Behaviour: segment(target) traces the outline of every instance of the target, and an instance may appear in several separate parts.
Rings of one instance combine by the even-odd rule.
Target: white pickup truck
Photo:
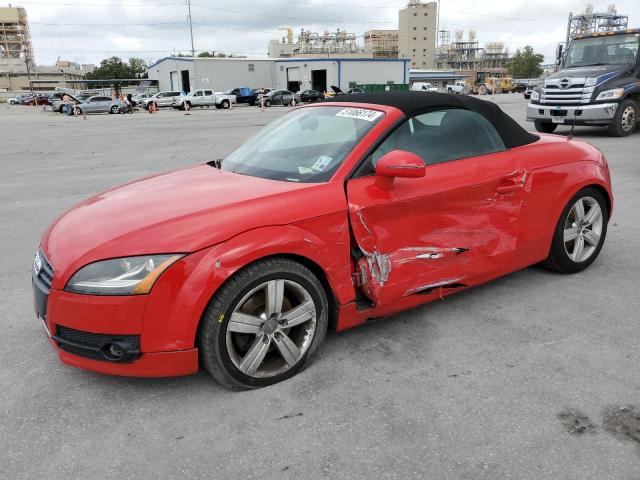
[[[466,82],[464,81],[456,81],[455,83],[451,85],[447,85],[447,93],[454,94],[452,93],[459,94],[463,94],[465,95],[469,93],[469,88]]]
[[[231,105],[236,103],[236,96],[234,95],[225,94],[208,89],[198,89],[182,97],[180,103],[183,109],[185,104],[189,104],[189,108],[196,107],[207,107],[214,106],[219,109],[227,109],[231,107]]]

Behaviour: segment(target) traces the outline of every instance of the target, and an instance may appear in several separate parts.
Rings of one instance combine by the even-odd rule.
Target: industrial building
[[[419,0],[410,0],[407,6],[399,11],[399,30],[398,45],[399,57],[411,59],[411,68],[417,68],[430,69],[435,67],[435,52],[437,21],[437,2],[424,3]]]
[[[352,56],[363,57],[363,51],[358,45],[356,41],[356,35],[347,31],[338,29],[335,31],[325,31],[321,33],[302,29],[295,40],[292,28],[283,28],[287,31],[287,35],[280,40],[270,40],[268,47],[268,58],[312,57],[322,56],[329,57],[345,57]]]
[[[465,41],[463,37],[465,33],[461,30],[456,30],[453,43],[450,41],[450,32],[444,30],[440,32],[440,44],[436,58],[436,68],[446,69],[485,71],[492,70],[499,73],[501,69],[504,73],[510,60],[509,52],[502,42],[486,42],[482,48],[476,37],[476,33],[473,29],[468,32],[468,37]]]
[[[6,65],[26,62],[31,64],[35,63],[29,28],[26,10],[24,8],[4,7],[0,7],[0,59],[8,64]]]
[[[628,25],[628,16],[618,14],[615,5],[610,4],[606,12],[594,12],[592,4],[588,4],[584,12],[575,15],[570,11],[568,22],[566,41],[567,44],[577,35],[594,32],[609,31],[618,31],[627,29]]]
[[[398,42],[399,34],[398,30],[369,30],[364,33],[364,53],[374,58],[398,58]]]
[[[228,58],[212,58],[166,57],[148,66],[148,79],[157,80],[160,90],[177,90],[188,91],[200,88],[209,88],[219,91],[237,87],[245,87],[258,88],[262,87],[288,89],[294,91],[310,89],[326,91],[333,85],[345,90],[356,85],[369,84],[407,84],[409,79],[408,59],[370,58],[317,58],[248,59]]]

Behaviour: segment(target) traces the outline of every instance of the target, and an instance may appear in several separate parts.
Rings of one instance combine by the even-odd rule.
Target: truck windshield
[[[566,55],[565,68],[601,65],[624,64],[635,64],[637,56],[640,39],[640,34],[619,34],[580,39],[574,40],[571,44]]]
[[[261,178],[292,182],[315,183],[328,181],[350,152],[370,129],[384,116],[383,112],[369,109],[332,106],[319,106],[295,110],[268,125],[225,159],[221,166],[222,170]]]

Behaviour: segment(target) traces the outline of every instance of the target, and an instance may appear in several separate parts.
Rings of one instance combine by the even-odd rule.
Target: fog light
[[[105,350],[106,350],[108,356],[116,360],[120,359],[124,356],[125,352],[124,348],[120,345],[116,343],[110,343],[105,346]]]

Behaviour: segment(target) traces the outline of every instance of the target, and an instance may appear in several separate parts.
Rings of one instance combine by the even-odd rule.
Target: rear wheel
[[[607,205],[603,196],[598,190],[592,187],[588,187],[578,192],[567,204],[557,224],[548,258],[542,263],[546,268],[563,273],[576,273],[585,269],[595,261],[602,247],[606,236],[608,220],[608,212]]]
[[[199,344],[202,363],[209,373],[224,386],[231,389],[244,389],[264,387],[289,378],[301,370],[322,341],[326,332],[328,321],[328,303],[323,287],[313,273],[301,264],[285,258],[272,258],[257,262],[238,272],[214,296],[204,316],[199,337]]]
[[[637,104],[632,100],[627,99],[621,102],[618,107],[613,120],[609,127],[609,131],[611,136],[619,137],[628,136],[635,130],[638,119]]]
[[[552,133],[556,130],[557,126],[557,124],[540,120],[536,120],[535,119],[534,124],[536,131],[544,133]]]

